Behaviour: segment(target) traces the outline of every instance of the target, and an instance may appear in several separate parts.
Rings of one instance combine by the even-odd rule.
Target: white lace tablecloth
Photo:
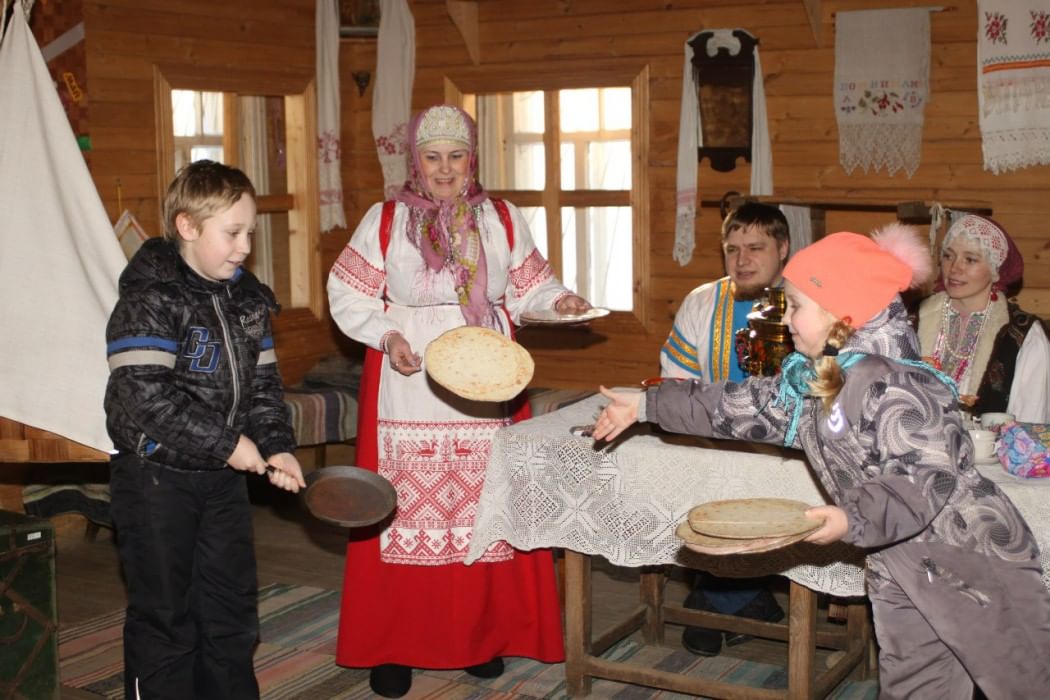
[[[655,434],[640,426],[609,447],[570,435],[570,426],[592,424],[605,399],[598,395],[557,411],[497,431],[466,562],[475,561],[490,544],[503,539],[520,550],[555,547],[601,556],[616,565],[631,567],[670,564],[707,570],[720,575],[751,576],[777,573],[817,591],[845,597],[864,595],[863,552],[843,543],[824,547],[801,543],[769,553],[718,557],[700,555],[684,548],[673,532],[692,507],[704,502],[731,498],[774,497],[794,499],[817,505],[826,501],[800,452],[731,441],[708,442],[722,449],[698,447],[699,440]],[[1022,482],[1004,472],[994,480],[1009,493],[1035,530],[1044,553],[1050,549],[1050,484]]]

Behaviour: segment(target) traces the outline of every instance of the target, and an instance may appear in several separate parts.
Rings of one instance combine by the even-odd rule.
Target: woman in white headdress
[[[554,663],[563,659],[560,612],[550,551],[519,552],[504,542],[493,544],[478,563],[463,565],[495,430],[528,416],[524,397],[501,405],[469,402],[435,390],[421,371],[419,352],[444,331],[464,325],[486,326],[508,335],[522,313],[535,310],[583,311],[590,305],[560,284],[533,243],[525,220],[515,206],[489,197],[477,180],[476,126],[470,116],[456,107],[437,105],[416,116],[409,128],[410,176],[394,201],[374,205],[366,214],[330,273],[328,287],[332,316],[345,334],[368,346],[360,396],[357,464],[377,471],[393,483],[399,495],[394,519],[352,539],[348,546],[336,662],[344,666],[371,668],[371,689],[385,697],[399,697],[410,689],[412,668],[463,669],[481,678],[500,675],[504,656],[523,656]]]
[[[939,289],[920,306],[918,331],[923,355],[957,382],[960,395],[970,403],[974,415],[992,412],[1010,412],[1018,421],[1042,423],[1050,422],[1050,348],[1045,327],[1038,317],[1023,311],[1006,297],[1006,291],[1019,283],[1023,275],[1023,258],[1006,231],[994,221],[975,215],[964,215],[950,227],[941,245]]]

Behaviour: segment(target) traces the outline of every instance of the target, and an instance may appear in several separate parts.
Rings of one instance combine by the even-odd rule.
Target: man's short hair
[[[728,236],[735,231],[755,226],[774,238],[778,243],[783,242],[790,244],[789,226],[786,218],[779,208],[771,205],[755,202],[747,202],[732,210],[726,217],[722,226],[722,238],[723,244]]]
[[[198,160],[183,167],[168,187],[163,206],[164,237],[170,240],[180,241],[176,225],[176,217],[183,212],[188,216],[198,230],[206,219],[233,206],[243,195],[248,194],[255,200],[256,192],[249,178],[239,169],[209,160]]]

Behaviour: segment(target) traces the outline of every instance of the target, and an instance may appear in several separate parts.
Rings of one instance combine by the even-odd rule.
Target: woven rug
[[[274,584],[259,590],[261,641],[255,655],[255,667],[263,700],[336,700],[375,697],[368,686],[368,670],[340,668],[334,662],[339,593],[310,587]],[[544,664],[527,659],[509,658],[502,677],[483,681],[460,671],[416,671],[408,700],[423,698],[443,700],[537,698],[566,699],[564,664]],[[123,698],[122,640],[123,610],[59,631],[59,647],[62,685],[75,687],[114,700]],[[614,660],[627,660],[658,669],[718,679],[764,688],[786,688],[787,676],[784,668],[727,657],[701,658],[679,649],[643,646],[628,640],[615,645],[603,657]],[[615,699],[681,698],[690,696],[595,679],[591,698]],[[844,682],[830,697],[839,700],[875,700],[878,686],[870,682]]]

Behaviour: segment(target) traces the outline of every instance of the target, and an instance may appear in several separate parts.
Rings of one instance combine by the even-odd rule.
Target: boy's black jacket
[[[272,347],[270,313],[279,309],[272,291],[246,270],[231,281],[213,282],[200,277],[183,261],[175,242],[153,238],[144,243],[120,277],[120,297],[107,325],[107,345],[111,368],[105,399],[108,432],[119,452],[135,452],[168,466],[191,470],[224,468],[242,432],[256,443],[263,457],[296,449],[283,398],[283,388]]]

